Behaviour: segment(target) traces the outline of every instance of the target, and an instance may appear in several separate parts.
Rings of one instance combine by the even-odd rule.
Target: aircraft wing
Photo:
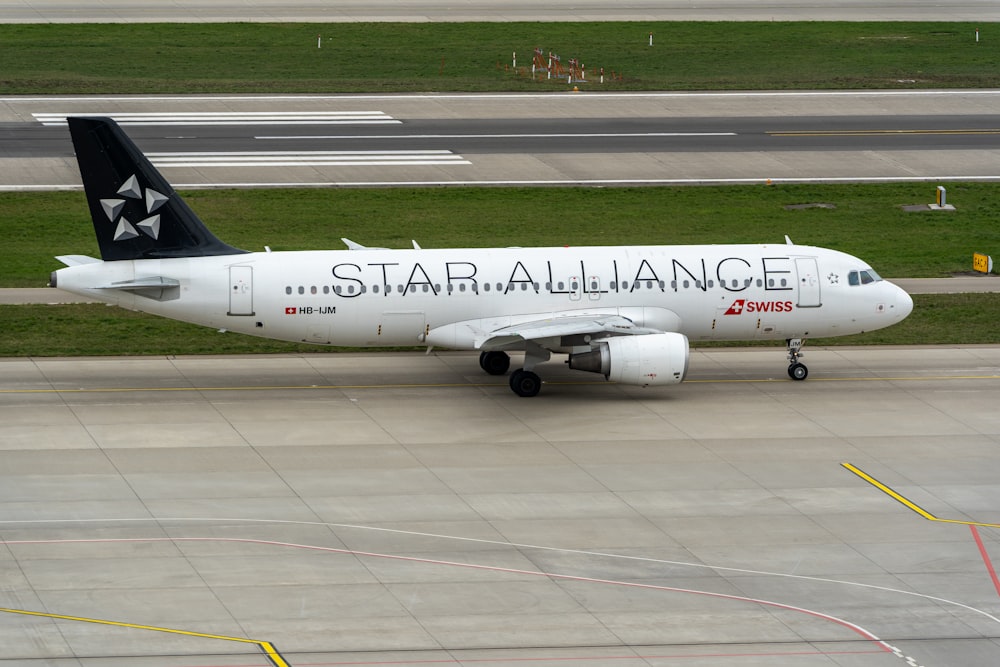
[[[476,348],[484,350],[501,349],[512,343],[531,340],[535,341],[577,335],[591,335],[597,338],[609,335],[639,335],[663,332],[658,330],[638,326],[632,321],[620,315],[584,315],[558,315],[553,317],[516,324],[491,331],[476,340]]]
[[[588,311],[571,311],[470,320],[448,324],[429,330],[424,341],[432,345],[462,349],[478,349],[486,351],[521,348],[525,341],[534,341],[545,347],[561,347],[563,338],[575,336],[589,336],[594,339],[626,335],[642,335],[677,331],[680,319],[673,312],[658,308],[608,308]]]

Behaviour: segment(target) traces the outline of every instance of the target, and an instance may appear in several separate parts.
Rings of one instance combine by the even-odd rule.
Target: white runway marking
[[[398,151],[312,151],[290,152],[210,152],[176,153],[147,153],[147,157],[158,167],[282,167],[305,166],[400,166],[429,165],[468,165],[472,163],[463,157],[448,150],[402,150]]]
[[[304,135],[282,136],[254,136],[258,140],[307,140],[326,139],[330,140],[353,139],[375,140],[382,139],[483,139],[510,138],[622,138],[673,137],[712,137],[737,136],[737,132],[647,132],[643,133],[530,133],[508,134],[497,133],[493,134],[432,134],[378,135]]]
[[[380,111],[345,111],[303,112],[292,111],[288,112],[142,112],[138,113],[114,112],[32,113],[35,120],[45,126],[65,126],[67,116],[109,116],[122,126],[184,126],[225,125],[327,125],[350,124],[400,124],[401,122]]]

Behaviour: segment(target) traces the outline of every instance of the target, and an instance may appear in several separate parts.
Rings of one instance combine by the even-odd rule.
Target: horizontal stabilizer
[[[65,255],[63,256],[57,256],[56,259],[67,266],[74,266],[97,263],[103,261],[86,255]]]

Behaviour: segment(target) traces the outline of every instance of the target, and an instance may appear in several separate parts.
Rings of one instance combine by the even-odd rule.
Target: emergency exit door
[[[250,316],[254,315],[253,304],[252,271],[252,266],[230,266],[229,316]]]

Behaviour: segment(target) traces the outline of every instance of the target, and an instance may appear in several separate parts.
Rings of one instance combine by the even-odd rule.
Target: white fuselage
[[[838,251],[795,245],[703,245],[680,246],[298,251],[155,260],[96,261],[62,269],[57,274],[58,287],[128,308],[212,327],[283,340],[343,346],[408,346],[431,344],[470,349],[475,343],[447,333],[449,324],[474,320],[482,327],[501,327],[555,314],[580,313],[622,314],[642,326],[682,333],[693,341],[775,339],[840,336],[878,329],[900,321],[909,313],[913,302],[901,289],[886,281],[849,281],[850,272],[870,270],[865,262]],[[177,286],[160,291],[115,289],[114,285],[156,278],[166,279]]]

